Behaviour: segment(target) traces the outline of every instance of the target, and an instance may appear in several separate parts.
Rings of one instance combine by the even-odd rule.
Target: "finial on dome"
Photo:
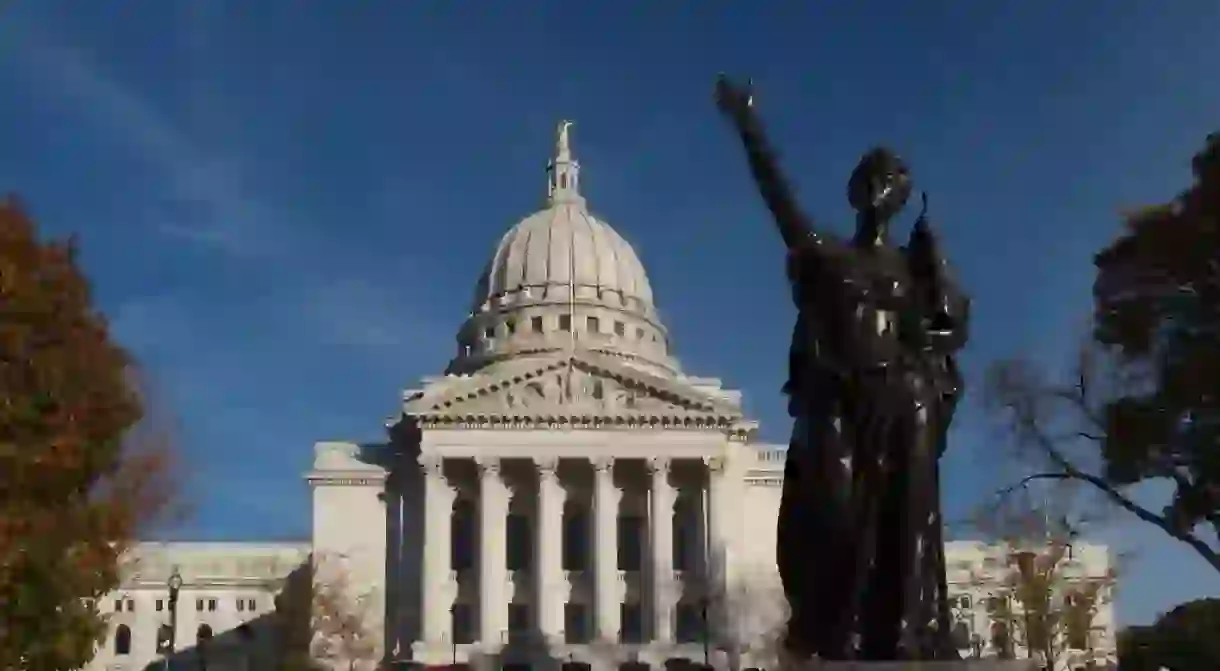
[[[583,202],[579,192],[579,165],[572,156],[570,141],[570,128],[574,125],[572,121],[562,120],[557,127],[555,153],[548,166],[548,205],[554,205],[561,202]]]
[[[574,122],[567,120],[563,120],[558,124],[555,159],[556,162],[570,161],[571,157],[569,131]]]

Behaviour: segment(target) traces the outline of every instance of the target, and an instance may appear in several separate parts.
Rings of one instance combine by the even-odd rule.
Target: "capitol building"
[[[404,392],[384,444],[318,442],[306,481],[312,489],[312,539],[302,543],[141,542],[129,556],[122,585],[102,603],[110,628],[89,671],[130,671],[167,668],[269,670],[284,653],[286,597],[294,584],[342,585],[356,618],[331,618],[331,662],[336,669],[370,669],[384,661],[479,668],[662,668],[667,660],[688,659],[726,669],[775,668],[776,640],[785,619],[785,604],[775,565],[775,525],[783,475],[784,447],[757,443],[758,424],[742,411],[741,392],[683,370],[655,302],[648,275],[631,245],[587,207],[566,123],[561,125],[547,173],[545,207],[521,220],[500,239],[478,281],[473,305],[457,332],[457,349],[441,373]],[[947,549],[950,591],[963,653],[995,654],[985,602],[1005,568],[1001,551],[978,542],[949,542]],[[1082,577],[1104,575],[1110,566],[1106,547],[1080,544],[1066,563]],[[1113,650],[1112,606],[1104,604],[1095,621],[1094,649]],[[358,635],[335,626],[354,619],[365,629]],[[157,644],[173,625],[173,652]]]

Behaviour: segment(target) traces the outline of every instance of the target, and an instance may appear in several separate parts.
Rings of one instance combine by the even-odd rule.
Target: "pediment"
[[[735,425],[743,419],[740,407],[733,399],[716,397],[685,383],[679,378],[651,374],[631,367],[608,356],[588,352],[570,356],[558,356],[506,361],[469,376],[452,376],[435,380],[426,388],[410,394],[404,405],[404,414],[426,423],[501,424],[537,425],[549,423],[586,426],[651,426],[705,428]]]

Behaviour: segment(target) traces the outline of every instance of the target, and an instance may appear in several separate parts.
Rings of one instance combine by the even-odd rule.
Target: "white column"
[[[566,494],[559,479],[557,470],[559,460],[555,458],[536,458],[534,462],[537,470],[539,486],[535,525],[535,621],[540,632],[548,643],[559,645],[563,644],[564,615],[563,606],[567,592],[562,564],[562,545],[563,511]]]
[[[439,456],[421,455],[418,460],[423,469],[424,483],[424,554],[422,572],[422,640],[429,647],[440,647],[452,634],[450,612],[452,603],[450,587],[451,565],[451,519],[456,491],[450,486],[443,472],[443,459]]]
[[[618,642],[621,623],[621,604],[618,586],[618,556],[617,541],[619,492],[614,482],[614,458],[602,458],[592,461],[595,473],[593,502],[594,512],[594,571],[595,634],[600,641]]]
[[[724,484],[724,457],[709,457],[704,459],[706,466],[706,480],[703,503],[705,507],[704,532],[707,565],[706,586],[712,599],[709,604],[708,612],[710,635],[715,639],[722,630],[725,615],[723,599],[727,594],[727,586],[726,577],[728,573],[726,564],[724,524],[725,517]]]
[[[653,638],[657,642],[672,643],[674,639],[674,596],[676,592],[673,567],[673,532],[674,490],[669,481],[671,461],[667,458],[653,458],[648,460],[648,467],[651,475],[650,498],[650,544],[652,551],[651,571],[652,577],[652,619],[654,627]]]
[[[507,488],[502,479],[499,459],[479,458],[477,462],[480,475],[480,533],[481,541],[479,583],[480,609],[480,638],[485,650],[498,649],[502,644],[507,627],[506,572],[507,519],[509,496]]]

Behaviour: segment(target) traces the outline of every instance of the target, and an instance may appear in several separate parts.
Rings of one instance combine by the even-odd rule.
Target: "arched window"
[[[114,651],[116,655],[126,655],[130,654],[131,648],[131,631],[128,625],[123,624],[118,626],[115,633],[114,644]]]
[[[157,641],[156,643],[158,652],[164,652],[169,650],[173,632],[168,624],[163,624],[158,627],[157,634]]]
[[[997,622],[992,624],[991,633],[991,639],[992,645],[998,657],[1002,659],[1013,659],[1012,642],[1009,633],[1007,625],[1001,622]]]
[[[969,648],[971,639],[971,634],[969,625],[964,621],[959,620],[954,625],[952,629],[952,639],[956,648],[960,650],[964,650]]]
[[[213,631],[209,624],[201,624],[198,628],[196,637],[198,642],[210,641],[213,637]]]

